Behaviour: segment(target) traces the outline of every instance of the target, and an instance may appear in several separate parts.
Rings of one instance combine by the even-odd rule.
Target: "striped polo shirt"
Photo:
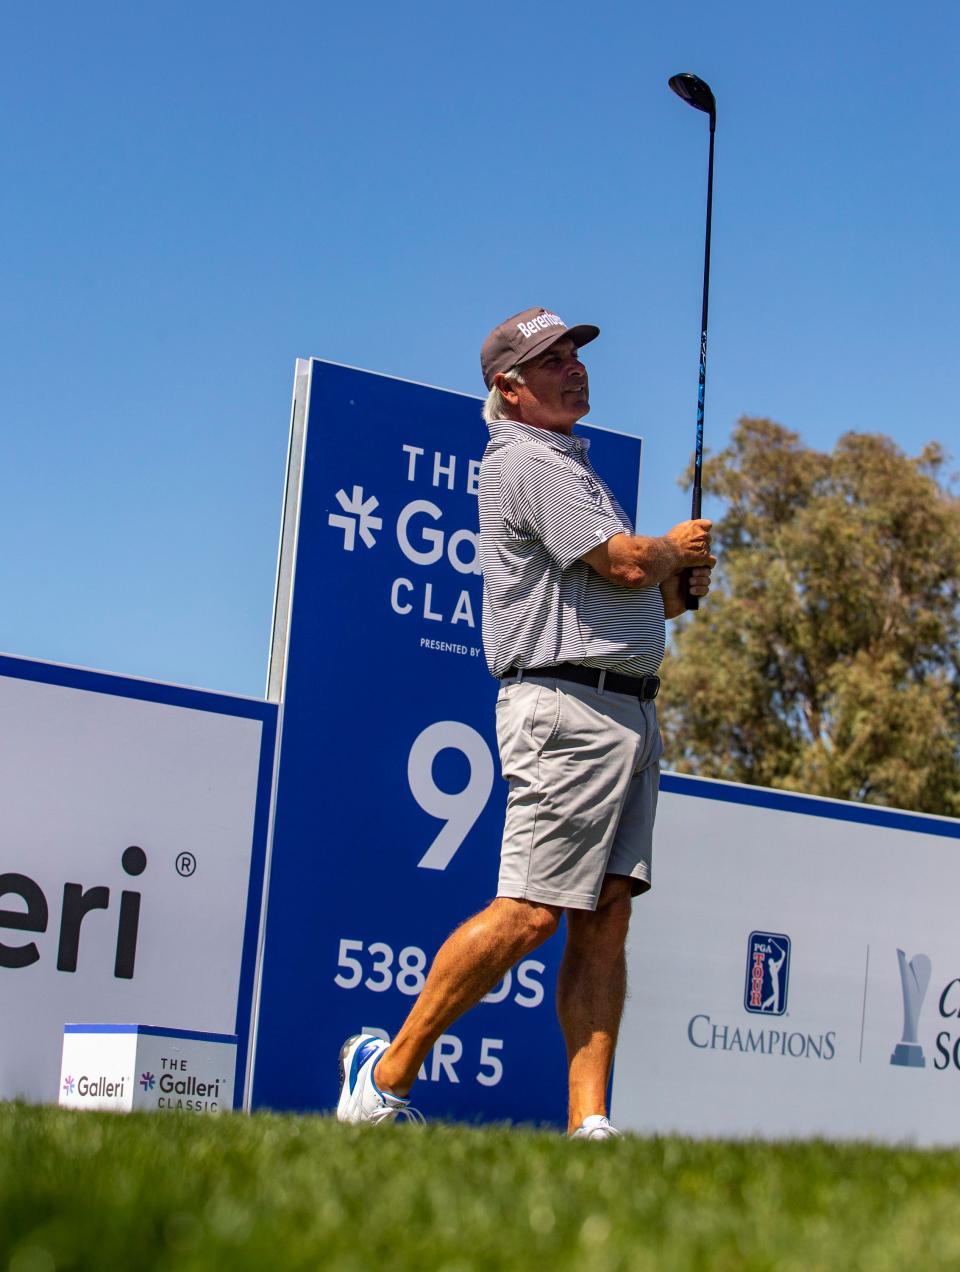
[[[490,441],[483,456],[479,480],[480,560],[483,576],[483,644],[490,671],[497,676],[513,666],[530,669],[568,661],[634,675],[656,674],[663,657],[665,642],[664,608],[659,587],[631,589],[611,583],[579,558],[617,533],[633,534],[633,524],[588,460],[589,440],[508,421],[490,423]]]

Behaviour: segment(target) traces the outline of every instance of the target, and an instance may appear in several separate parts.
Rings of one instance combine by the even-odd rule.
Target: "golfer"
[[[479,479],[480,556],[484,580],[483,642],[490,670],[501,682],[496,710],[500,758],[509,789],[496,899],[462,925],[440,947],[424,987],[392,1043],[364,1034],[348,1039],[341,1051],[340,1121],[381,1123],[402,1116],[420,1118],[406,1099],[432,1046],[460,1015],[479,1002],[512,966],[553,935],[566,912],[567,940],[558,980],[557,1008],[569,1058],[569,1135],[597,1140],[618,1134],[607,1118],[606,1094],[626,992],[625,945],[633,898],[649,889],[661,746],[654,702],[665,641],[665,620],[684,611],[682,577],[687,570],[692,594],[706,596],[715,559],[710,553],[710,521],[681,522],[662,537],[641,537],[588,458],[589,441],[573,435],[574,426],[589,410],[588,377],[579,350],[600,334],[596,326],[567,327],[555,313],[534,307],[496,326],[481,348],[481,367],[489,394],[483,412],[491,433]]]

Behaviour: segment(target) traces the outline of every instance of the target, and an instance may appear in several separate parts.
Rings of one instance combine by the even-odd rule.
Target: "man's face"
[[[500,385],[501,391],[514,408],[515,419],[530,425],[569,434],[576,422],[589,412],[587,373],[573,340],[563,336],[536,358],[522,364],[523,384],[505,382]]]

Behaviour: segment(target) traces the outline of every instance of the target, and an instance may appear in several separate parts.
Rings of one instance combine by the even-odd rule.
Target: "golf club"
[[[669,87],[688,104],[709,115],[709,146],[704,267],[700,349],[698,401],[697,407],[694,475],[691,519],[698,519],[701,515],[701,489],[708,308],[711,234],[714,141],[716,118],[716,103],[712,91],[702,79],[691,73],[679,73],[668,79]],[[687,610],[698,610],[699,598],[689,593],[689,571],[684,576],[685,606]]]

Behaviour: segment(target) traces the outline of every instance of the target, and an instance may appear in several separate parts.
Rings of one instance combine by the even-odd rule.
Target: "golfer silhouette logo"
[[[791,942],[788,936],[778,933],[755,931],[749,935],[744,999],[744,1006],[747,1011],[757,1014],[781,1016],[786,1012],[789,977]]]

